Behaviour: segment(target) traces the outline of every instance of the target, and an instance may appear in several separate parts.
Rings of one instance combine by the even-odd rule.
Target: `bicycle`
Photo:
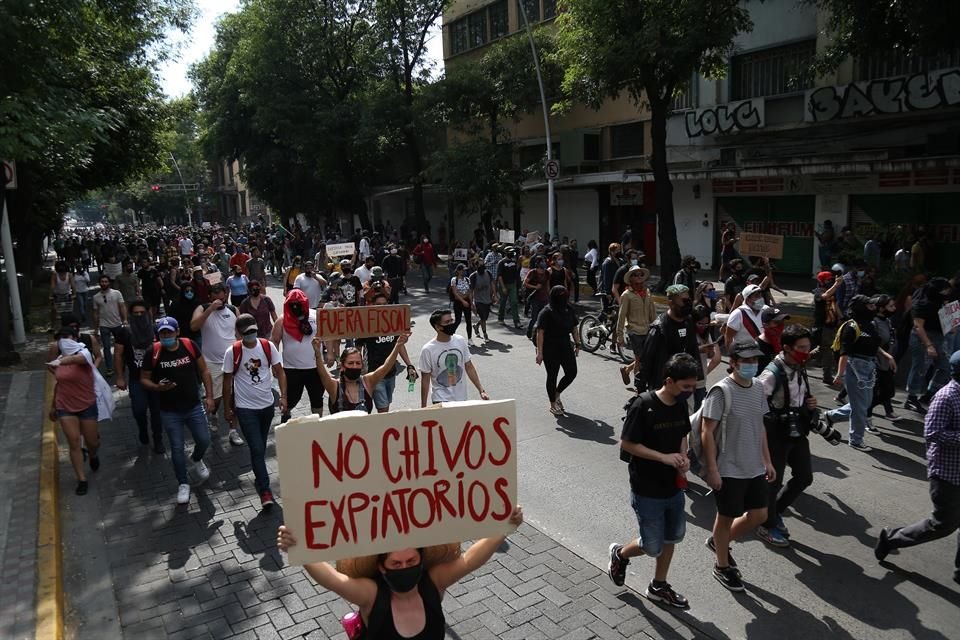
[[[589,353],[594,353],[604,348],[607,342],[611,343],[610,352],[619,358],[623,363],[628,364],[634,362],[634,355],[629,341],[625,341],[622,347],[615,342],[615,332],[619,305],[611,304],[605,311],[585,316],[581,321],[578,328],[578,332],[582,349]],[[601,296],[606,294],[599,293],[595,296]]]

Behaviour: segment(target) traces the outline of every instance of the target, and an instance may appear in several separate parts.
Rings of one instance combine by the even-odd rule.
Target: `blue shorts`
[[[662,554],[663,544],[677,544],[684,538],[686,521],[684,491],[677,491],[676,495],[670,498],[654,498],[639,496],[631,492],[631,503],[637,518],[640,534],[638,538],[638,544],[645,554],[655,558]]]
[[[377,409],[385,409],[389,407],[393,398],[397,376],[396,375],[384,378],[375,387],[373,393],[374,404]]]
[[[96,402],[89,407],[79,412],[73,412],[57,409],[56,412],[57,417],[67,417],[71,416],[76,417],[81,420],[96,420],[98,417],[98,408]]]

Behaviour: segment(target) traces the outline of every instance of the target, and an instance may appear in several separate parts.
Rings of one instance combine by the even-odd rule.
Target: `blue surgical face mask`
[[[738,370],[741,376],[746,379],[751,379],[755,377],[758,372],[758,363],[741,363],[738,368]]]
[[[169,348],[175,346],[177,343],[177,337],[173,336],[174,337],[162,337],[159,341],[164,348]]]
[[[191,291],[186,291],[188,292],[184,292],[184,297],[186,300],[190,300],[194,299],[195,294]]]
[[[715,290],[710,290],[706,292],[706,297],[711,300],[715,300],[717,297],[717,291]]]

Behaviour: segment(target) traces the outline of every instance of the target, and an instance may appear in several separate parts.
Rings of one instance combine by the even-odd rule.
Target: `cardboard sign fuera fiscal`
[[[740,237],[740,253],[745,256],[755,256],[764,257],[772,259],[782,259],[783,255],[783,236],[769,234],[751,233],[742,233]]]
[[[942,330],[944,334],[954,332],[960,324],[960,302],[952,301],[945,304],[938,312]]]
[[[317,335],[323,339],[362,338],[402,334],[410,329],[410,305],[368,305],[357,307],[338,307],[317,309]]]
[[[353,256],[355,249],[355,245],[351,241],[346,243],[332,244],[326,246],[328,255],[335,257],[342,257]]]
[[[353,411],[320,418],[316,415],[295,419],[276,428],[275,436],[280,478],[283,489],[284,519],[299,543],[289,551],[289,562],[295,565],[375,554],[506,534],[514,529],[508,522],[517,498],[516,408],[514,400],[447,403],[432,408],[369,414]]]

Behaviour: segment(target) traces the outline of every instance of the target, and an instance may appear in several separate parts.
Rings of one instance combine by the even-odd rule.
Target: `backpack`
[[[191,339],[181,337],[178,342],[186,349],[193,360],[195,361],[199,358],[199,354],[196,349],[195,344]],[[154,342],[152,346],[152,354],[151,356],[152,370],[155,370],[159,362],[161,350],[162,346],[160,342]]]
[[[703,450],[701,438],[701,427],[703,407],[703,403],[700,408],[690,416],[691,431],[689,437],[689,448],[687,454],[690,461],[690,469],[700,477],[705,478],[707,468],[703,464]],[[728,416],[732,407],[732,399],[731,379],[727,377],[722,379],[708,390],[707,396],[719,387],[724,395],[724,407],[722,416],[714,436],[717,454],[719,456],[724,442]]]
[[[861,329],[856,321],[852,319],[845,321],[838,329],[830,349],[835,352],[839,352],[841,348],[842,338],[842,333],[844,328],[849,325],[853,326],[855,333],[855,340],[859,338],[862,333]]]
[[[242,340],[238,340],[233,343],[232,349],[233,361],[233,373],[236,374],[239,368],[242,355]],[[262,338],[258,338],[259,343],[265,354],[268,367],[272,367],[272,355],[269,340]]]
[[[639,402],[642,410],[652,402],[655,391],[645,391],[627,403],[624,407],[625,412],[624,423],[630,410],[635,403]],[[619,454],[620,460],[629,464],[634,456],[620,447]]]
[[[230,304],[223,304],[223,308],[230,310],[235,316],[239,315],[236,307]],[[206,303],[202,305],[203,312],[204,310],[205,312],[210,305],[211,307],[211,303]]]

